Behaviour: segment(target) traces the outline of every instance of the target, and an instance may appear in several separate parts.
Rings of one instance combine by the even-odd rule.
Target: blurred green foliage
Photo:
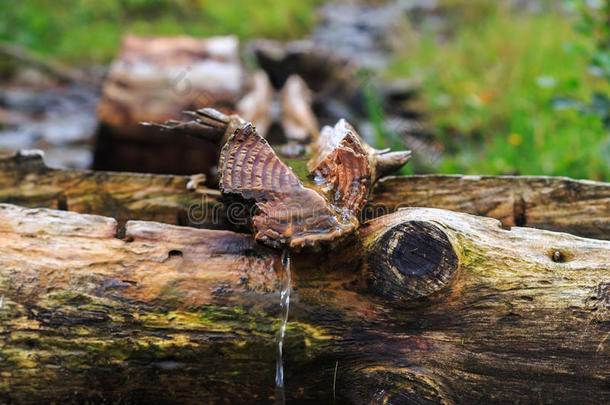
[[[552,10],[540,13],[517,12],[504,2],[487,0],[439,0],[443,11],[440,15],[443,27],[425,27],[403,33],[403,46],[387,74],[393,77],[416,77],[421,83],[421,108],[427,114],[436,135],[445,145],[445,158],[433,167],[421,162],[408,165],[406,171],[485,174],[543,174],[610,180],[610,137],[604,121],[608,122],[610,55],[610,0],[536,0]],[[70,62],[108,62],[115,56],[122,35],[127,32],[143,35],[168,35],[187,34],[199,36],[234,34],[243,39],[256,36],[283,39],[300,38],[308,32],[315,22],[314,8],[324,0],[58,0],[1,0],[0,5],[0,39],[18,43],[43,55]],[[373,92],[367,92],[367,109],[377,133],[377,147],[397,147],[401,142],[383,127],[383,111]]]
[[[422,83],[423,110],[428,112],[435,131],[446,146],[445,158],[435,167],[417,167],[424,171],[439,171],[447,173],[496,174],[544,174],[603,180],[610,180],[610,136],[599,115],[583,109],[578,110],[553,103],[554,98],[561,96],[581,101],[589,100],[593,94],[610,95],[610,85],[604,78],[590,73],[588,55],[593,55],[600,39],[608,41],[607,36],[574,30],[575,25],[582,22],[578,14],[561,9],[536,14],[518,13],[499,2],[446,0],[452,17],[445,28],[450,33],[439,38],[437,30],[427,30],[423,34],[412,32],[402,52],[390,70],[390,76],[410,76],[418,78]]]
[[[0,39],[18,43],[43,55],[49,55],[66,61],[81,62],[108,62],[115,56],[122,35],[126,32],[143,35],[169,35],[186,34],[200,36],[235,34],[243,39],[256,36],[285,39],[298,38],[306,34],[314,22],[314,8],[321,0],[128,0],[1,0],[0,5]]]

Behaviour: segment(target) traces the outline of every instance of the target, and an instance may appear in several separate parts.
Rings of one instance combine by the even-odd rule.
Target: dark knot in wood
[[[409,221],[397,225],[389,229],[379,236],[373,244],[371,253],[368,257],[367,274],[369,286],[372,293],[383,298],[396,303],[404,303],[430,296],[447,286],[458,267],[458,258],[446,234],[438,227],[428,222],[418,221]]]

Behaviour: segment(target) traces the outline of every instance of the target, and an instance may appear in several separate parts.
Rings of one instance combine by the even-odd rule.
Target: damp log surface
[[[363,214],[368,217],[375,217],[393,212],[399,208],[421,206],[439,208],[500,219],[505,226],[525,226],[571,233],[576,235],[600,239],[610,239],[610,184],[564,178],[525,176],[469,176],[426,175],[382,178],[374,188]],[[67,209],[76,212],[114,217],[121,222],[131,219],[160,221],[166,223],[216,229],[230,229],[231,225],[217,190],[201,186],[192,191],[186,189],[191,177],[182,176],[64,170],[47,167],[39,155],[0,157],[0,202],[36,207]]]
[[[130,219],[139,219],[163,222],[170,224],[220,228],[227,226],[223,221],[225,217],[213,209],[220,202],[220,191],[201,187],[196,192],[186,189],[192,178],[185,176],[159,175],[80,170],[67,170],[48,168],[38,153],[32,153],[27,155],[17,155],[6,158],[0,158],[0,201],[28,207],[35,207],[74,211],[81,213],[102,215],[115,218],[121,225]]]
[[[421,208],[404,210],[367,222],[354,237],[330,252],[315,254],[302,253],[293,257],[293,295],[284,351],[287,400],[297,402],[377,403],[568,402],[583,401],[601,403],[610,401],[610,267],[610,242],[527,228],[502,229],[498,221],[449,211]],[[0,204],[0,294],[4,296],[0,316],[0,397],[4,403],[64,402],[179,403],[269,403],[274,394],[275,349],[274,337],[279,325],[279,252],[256,245],[249,236],[226,231],[195,229],[151,222],[129,221],[119,239],[115,219],[53,210],[21,208]]]
[[[386,206],[386,212],[392,212],[401,207],[421,206],[446,209],[499,219],[506,226],[524,226],[571,233],[580,236],[601,239],[610,239],[610,184],[606,183],[558,177],[532,176],[471,176],[449,175],[417,175],[405,177],[388,177],[377,183],[371,200],[373,205],[380,204]]]

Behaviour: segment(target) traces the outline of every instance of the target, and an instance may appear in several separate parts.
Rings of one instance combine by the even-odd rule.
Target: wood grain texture
[[[604,403],[610,401],[610,352],[607,339],[610,333],[610,242],[527,228],[502,229],[496,220],[436,209],[406,209],[366,223],[352,239],[328,253],[293,255],[293,294],[284,351],[288,401],[304,403],[335,401],[339,403],[450,403],[513,402]],[[279,325],[278,252],[256,245],[248,235],[136,221],[126,223],[124,237],[116,238],[117,223],[113,219],[45,209],[26,209],[0,204],[0,294],[4,296],[0,317],[0,397],[5,403],[79,402],[166,403],[268,403],[272,400],[275,356],[274,335]],[[371,250],[387,232],[396,232],[396,241],[408,248],[420,237],[444,241],[440,250],[454,253],[460,265],[440,288],[411,303],[376,293],[369,283]],[[336,385],[333,395],[334,370],[337,364]]]
[[[293,248],[318,245],[322,242],[329,242],[342,237],[354,231],[358,224],[356,216],[344,215],[329,203],[323,196],[313,189],[304,186],[294,172],[280,160],[266,140],[259,136],[251,124],[247,124],[228,139],[222,149],[219,163],[220,189],[224,195],[237,197],[243,200],[253,202],[257,208],[255,212],[244,207],[245,217],[252,220],[256,240],[273,247],[287,246]]]
[[[498,219],[506,226],[523,226],[570,233],[581,236],[602,239],[610,239],[610,183],[606,183],[560,177],[530,176],[471,176],[449,175],[418,175],[412,176],[387,177],[378,182],[371,196],[372,206],[368,214],[373,216],[393,212],[402,207],[433,207],[490,217]]]
[[[555,177],[533,176],[470,176],[448,175],[417,175],[382,178],[372,190],[369,205],[364,207],[362,217],[372,218],[391,213],[402,207],[434,207],[499,219],[506,226],[524,226],[571,233],[575,235],[600,239],[610,239],[610,183]],[[152,220],[175,224],[217,229],[221,228],[230,229],[231,225],[227,219],[226,207],[221,206],[218,190],[203,187],[191,192],[185,188],[191,178],[186,176],[156,175],[52,169],[46,166],[39,155],[0,158],[0,201],[30,207],[58,208],[63,197],[68,210],[114,217],[123,222],[127,219]]]
[[[220,203],[220,191],[201,187],[194,191],[189,191],[187,187],[191,178],[186,176],[158,175],[79,170],[62,170],[47,167],[38,152],[4,158],[0,158],[0,201],[27,207],[51,208],[113,217],[122,225],[129,219],[151,220],[172,224],[211,228],[227,228],[226,217]]]

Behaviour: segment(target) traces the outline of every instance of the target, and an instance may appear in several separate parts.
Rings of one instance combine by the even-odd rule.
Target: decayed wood
[[[608,183],[538,176],[483,176],[420,175],[384,178],[374,187],[370,199],[374,202],[364,209],[364,215],[370,218],[393,212],[399,207],[422,206],[440,208],[496,218],[508,226],[517,225],[572,233],[576,235],[601,239],[610,239],[610,187]],[[226,216],[221,208],[218,190],[203,187],[191,192],[186,187],[191,178],[184,176],[152,175],[53,169],[46,166],[39,155],[0,158],[0,201],[30,207],[65,208],[76,212],[111,216],[123,221],[127,219],[153,220],[167,223],[212,228],[227,228]]]
[[[344,403],[509,402],[606,402],[610,400],[610,352],[608,345],[610,314],[610,242],[526,228],[502,229],[496,220],[435,209],[408,209],[370,221],[358,231],[358,235],[329,253],[296,255],[293,259],[293,293],[285,349],[286,394],[289,400]],[[117,223],[112,219],[51,210],[32,210],[0,204],[0,292],[4,297],[0,314],[3,343],[0,349],[0,396],[8,402],[142,402],[268,402],[273,395],[274,335],[279,325],[279,253],[254,244],[248,235],[135,221],[125,224],[125,238],[117,239]]]
[[[226,217],[219,203],[220,191],[201,187],[192,192],[186,188],[191,178],[186,176],[156,175],[79,170],[65,170],[49,168],[44,162],[40,153],[28,152],[0,159],[0,201],[28,207],[42,207],[108,216],[117,219],[122,225],[129,219],[153,220],[172,224],[196,226],[210,228],[227,228]]]
[[[328,242],[344,236],[354,231],[359,224],[356,216],[339,211],[314,189],[304,186],[295,173],[280,160],[266,140],[259,136],[251,124],[246,124],[243,128],[230,137],[223,147],[220,154],[219,171],[220,176],[219,185],[223,194],[230,196],[255,205],[256,210],[245,209],[243,213],[244,218],[251,221],[256,240],[274,247],[288,246],[292,248],[318,245],[322,242]]]
[[[452,210],[499,219],[506,226],[524,226],[571,233],[580,236],[602,239],[610,239],[610,183],[579,180],[562,177],[528,176],[472,176],[450,175],[418,175],[405,177],[390,177],[378,182],[373,192],[372,202],[381,208],[377,214],[372,206],[369,212],[375,216],[394,211],[401,207],[424,206]]]

